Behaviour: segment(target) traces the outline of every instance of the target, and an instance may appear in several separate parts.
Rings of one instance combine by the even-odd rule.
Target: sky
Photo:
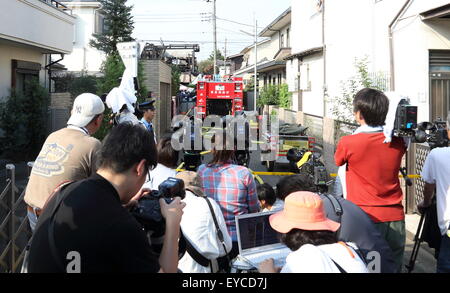
[[[200,52],[196,53],[199,61],[207,59],[213,50],[213,24],[210,20],[213,9],[212,1],[202,0],[128,0],[126,5],[133,5],[132,15],[134,16],[135,27],[133,37],[142,41],[146,40],[159,45],[162,39],[165,44],[173,44],[194,43],[200,45]],[[227,40],[226,51],[227,56],[238,53],[246,47],[254,43],[254,37],[241,32],[241,30],[254,34],[254,15],[258,23],[258,33],[289,8],[291,0],[216,0],[217,32],[218,49],[224,54],[225,48],[225,39]]]

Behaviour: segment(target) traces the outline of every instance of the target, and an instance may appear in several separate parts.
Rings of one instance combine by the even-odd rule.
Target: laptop
[[[273,211],[269,212],[262,212],[235,216],[238,243],[239,249],[239,257],[257,269],[261,262],[269,258],[273,258],[276,267],[283,267],[287,256],[291,251],[288,247],[281,242],[281,234],[274,230],[269,223],[269,217],[276,212]]]

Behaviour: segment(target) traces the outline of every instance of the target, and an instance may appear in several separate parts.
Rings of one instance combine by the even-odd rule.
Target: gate
[[[6,186],[0,195],[0,273],[16,273],[20,272],[21,267],[24,256],[26,246],[31,236],[31,230],[28,221],[26,205],[23,200],[25,193],[25,187],[21,193],[16,184],[16,172],[14,164],[8,164],[6,167],[7,176],[6,181]],[[30,172],[30,163],[28,166]]]

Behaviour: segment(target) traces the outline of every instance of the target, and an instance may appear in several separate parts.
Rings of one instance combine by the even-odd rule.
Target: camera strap
[[[216,229],[218,238],[222,245],[225,253],[225,254],[226,257],[229,265],[231,262],[226,248],[223,234],[220,228],[213,208],[208,198],[209,197],[204,197],[208,205],[211,212],[212,216]]]
[[[186,250],[189,254],[196,262],[205,267],[207,267],[211,265],[211,271],[213,271],[211,260],[207,258],[197,251],[187,237],[185,237],[186,239]],[[203,196],[198,196],[205,199],[207,203],[211,213],[216,229],[217,236],[219,240],[222,245],[225,252],[225,256],[227,257],[228,263],[230,263],[230,261],[227,250],[225,244],[224,237],[222,232],[220,229],[215,213],[211,204],[208,198]]]
[[[59,269],[65,272],[65,268],[58,254],[58,251],[55,243],[54,234],[54,218],[65,197],[62,193],[63,189],[74,181],[65,181],[58,186],[54,191],[50,198],[56,195],[56,201],[49,220],[48,231],[48,239],[51,256],[53,257]]]
[[[343,210],[341,205],[338,201],[333,195],[324,193],[323,196],[327,198],[330,202],[336,215],[339,219],[339,223],[341,222],[341,218],[343,213]]]

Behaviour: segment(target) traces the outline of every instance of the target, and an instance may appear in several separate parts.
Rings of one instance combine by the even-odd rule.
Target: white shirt
[[[182,201],[186,203],[180,225],[184,235],[199,253],[205,257],[212,260],[225,255],[223,246],[217,236],[216,228],[212,216],[210,209],[205,199],[197,196],[187,190],[185,199]],[[211,273],[210,267],[204,267],[199,264],[186,252],[179,262],[178,267],[184,273]],[[217,203],[212,199],[208,198],[213,208],[220,229],[224,237],[225,247],[229,253],[232,247],[232,241],[228,233],[223,215]]]
[[[284,206],[284,201],[281,200],[277,198],[275,202],[270,209],[270,210],[266,208],[262,210],[263,212],[272,211],[279,211],[283,210]]]
[[[450,147],[443,148],[436,148],[431,151],[426,159],[421,175],[424,181],[430,184],[436,184],[437,215],[438,219],[438,223],[442,236],[446,233],[450,223],[450,207],[449,203],[450,199]]]
[[[158,190],[159,185],[164,181],[170,177],[175,177],[177,173],[177,171],[175,170],[158,163],[155,169],[151,170],[150,173],[150,178],[147,178],[147,182],[144,183],[143,188],[148,188],[152,190]]]
[[[301,247],[287,256],[285,266],[282,268],[281,273],[341,273],[333,262],[330,257],[343,269],[348,273],[367,273],[369,272],[364,263],[352,248],[338,243],[332,244],[317,246],[306,244]]]

